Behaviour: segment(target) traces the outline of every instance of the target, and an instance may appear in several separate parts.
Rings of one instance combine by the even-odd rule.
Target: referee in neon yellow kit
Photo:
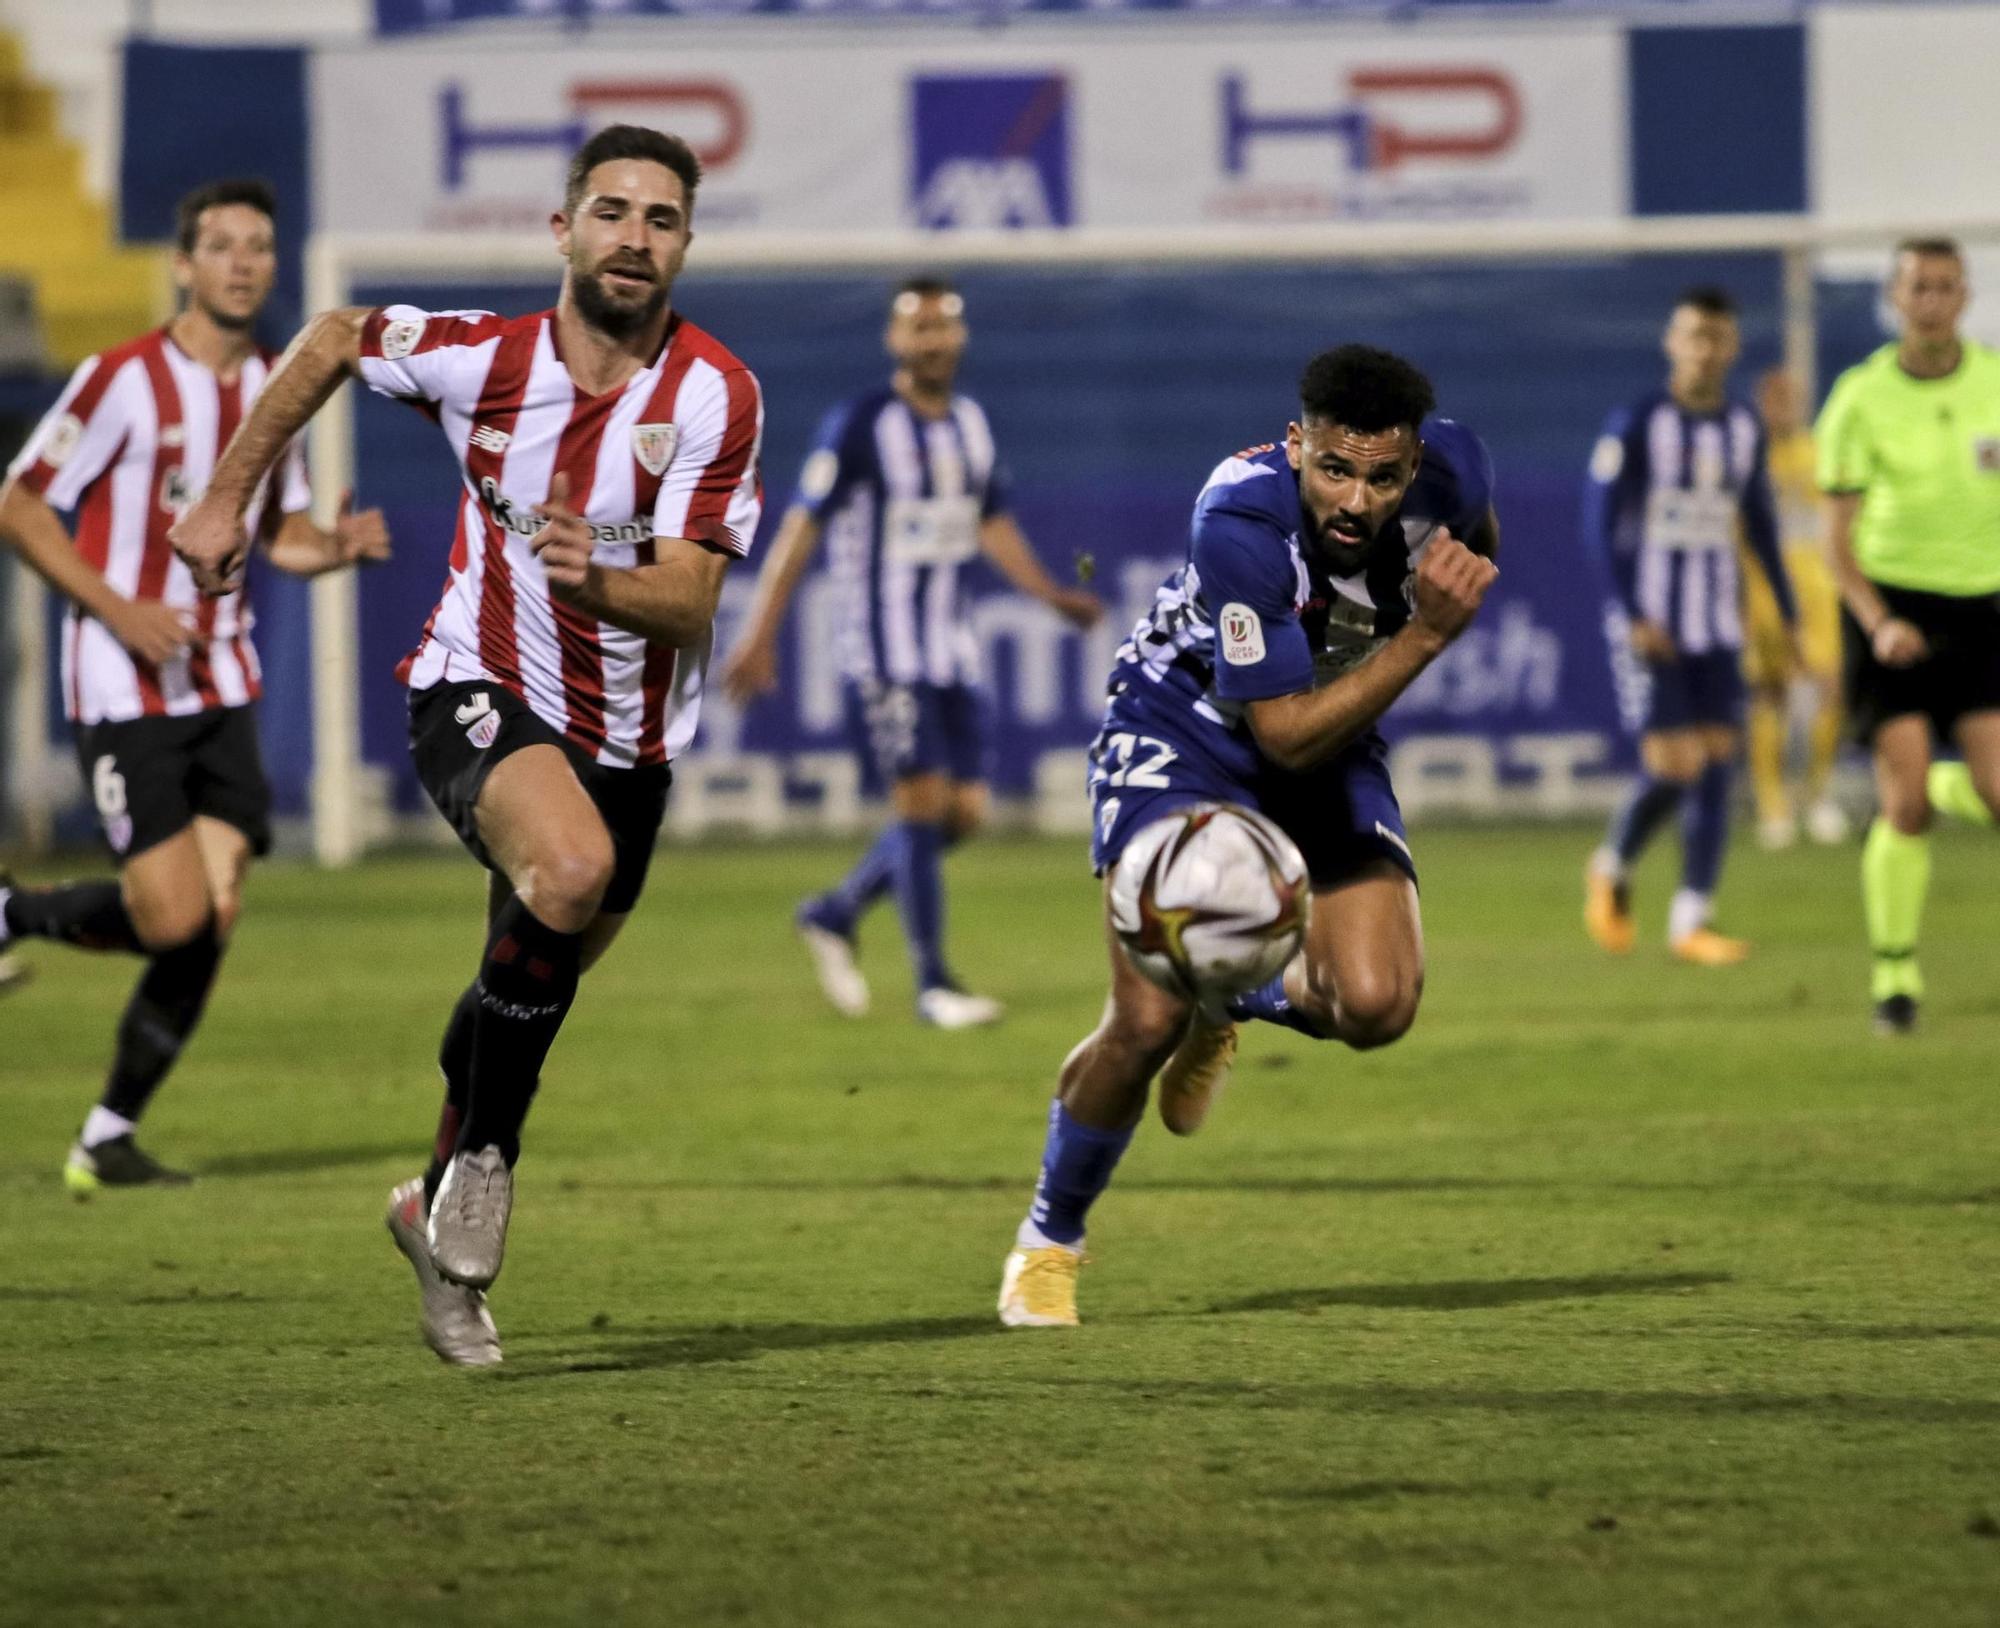
[[[1954,240],[1907,240],[1898,247],[1889,292],[1901,335],[1838,378],[1818,422],[1819,483],[1828,500],[1828,554],[1847,610],[1845,670],[1849,716],[1873,755],[1881,812],[1868,831],[1862,866],[1864,905],[1873,958],[1872,988],[1877,1032],[1903,1035],[1914,1028],[1923,988],[1915,953],[1931,865],[1927,832],[1934,808],[1990,825],[2000,809],[2000,355],[1957,332],[1968,294],[1963,255]],[[1955,745],[1964,762],[1932,763],[1938,745]]]

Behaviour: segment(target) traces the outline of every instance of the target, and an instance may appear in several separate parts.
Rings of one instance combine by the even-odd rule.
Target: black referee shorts
[[[420,782],[470,853],[490,872],[498,869],[478,834],[475,808],[484,780],[502,759],[530,745],[552,745],[561,749],[607,826],[614,848],[614,871],[600,908],[607,913],[628,914],[642,892],[665,809],[671,774],[666,764],[621,769],[602,766],[545,721],[509,689],[486,681],[439,684],[409,696],[411,754]]]
[[[1872,642],[1849,612],[1843,615],[1844,673],[1847,711],[1855,739],[1867,745],[1886,722],[1907,715],[1927,716],[1938,738],[1949,741],[1959,720],[1970,713],[2000,709],[2000,595],[1952,596],[1875,584],[1891,615],[1917,626],[1929,645],[1929,657],[1908,668],[1888,668],[1875,659]]]

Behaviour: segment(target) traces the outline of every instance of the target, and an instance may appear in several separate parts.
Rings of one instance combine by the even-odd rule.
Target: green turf
[[[1081,1330],[1001,1332],[991,1318],[997,1272],[1032,1179],[1052,1072],[1101,999],[1095,897],[1074,845],[991,841],[952,860],[954,939],[967,978],[1011,1003],[1003,1029],[948,1037],[914,1027],[893,922],[870,923],[878,1014],[846,1023],[819,1008],[787,929],[790,902],[845,851],[799,848],[667,852],[634,929],[587,985],[536,1109],[498,1313],[508,1362],[491,1375],[446,1371],[418,1343],[412,1282],[380,1226],[387,1187],[417,1168],[434,1116],[434,1036],[475,952],[480,881],[462,859],[391,859],[342,876],[264,869],[208,1023],[147,1126],[152,1145],[204,1172],[194,1190],[66,1200],[56,1168],[91,1093],[129,967],[36,946],[41,981],[0,1007],[0,1619],[10,1624],[1071,1624],[1992,1624],[2000,1613],[2000,1076],[1999,845],[1967,834],[1939,840],[1923,1035],[1900,1045],[1869,1037],[1854,850],[1736,856],[1725,921],[1759,942],[1745,969],[1681,969],[1657,946],[1670,858],[1647,869],[1642,950],[1623,964],[1597,958],[1575,927],[1584,831],[1423,832],[1431,985],[1413,1037],[1367,1057],[1258,1030],[1208,1130],[1184,1144],[1148,1128],[1095,1219]]]

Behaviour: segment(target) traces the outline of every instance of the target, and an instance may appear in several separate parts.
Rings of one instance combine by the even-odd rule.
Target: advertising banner
[[[372,233],[539,230],[559,194],[564,158],[597,126],[624,119],[685,135],[704,161],[700,228],[786,232],[1084,226],[1213,227],[1345,220],[1611,219],[1626,213],[1629,187],[1624,33],[1611,24],[1586,22],[1501,35],[1270,21],[1221,31],[1014,30],[990,39],[938,28],[886,38],[833,29],[649,51],[567,43],[562,50],[429,39],[317,56],[313,105],[339,113],[316,121],[316,220],[321,229]]]

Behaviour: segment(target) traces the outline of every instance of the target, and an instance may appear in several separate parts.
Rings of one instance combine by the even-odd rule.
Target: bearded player
[[[486,951],[449,1021],[439,1055],[447,1092],[429,1170],[393,1192],[388,1226],[419,1278],[426,1338],[447,1362],[489,1366],[502,1355],[484,1295],[501,1268],[522,1126],[548,1052],[586,969],[613,941],[643,888],[676,754],[693,736],[723,572],[748,551],[762,504],[756,463],[763,414],[756,379],[724,346],[673,311],[669,295],[687,254],[700,165],[684,141],[636,126],[609,126],[576,153],[551,233],[567,268],[556,308],[519,318],[395,307],[327,312],[307,329],[226,455],[206,498],[175,532],[175,544],[208,586],[226,587],[240,567],[242,502],[282,447],[348,375],[426,412],[447,435],[465,476],[445,593],[399,673],[410,685],[411,748],[420,780],[462,840],[494,877]]]
[[[1432,416],[1433,388],[1412,364],[1386,352],[1352,344],[1316,356],[1300,381],[1301,412],[1282,445],[1252,448],[1219,464],[1196,502],[1188,563],[1170,577],[1116,658],[1104,723],[1090,754],[1095,870],[1109,882],[1131,838],[1155,821],[1197,802],[1219,800],[1251,807],[1274,819],[1301,848],[1313,883],[1313,909],[1305,947],[1277,979],[1229,1004],[1231,1019],[1261,1019],[1363,1050],[1395,1042],[1414,1021],[1424,972],[1415,869],[1376,725],[1390,705],[1470,622],[1497,574],[1491,466],[1482,443],[1462,425]],[[1184,1135],[1201,1124],[1236,1047],[1234,1022],[1217,1023],[1144,978],[1110,932],[1111,990],[1100,1025],[1068,1056],[1051,1109],[1040,1180],[1004,1272],[999,1311],[1008,1326],[1074,1325],[1086,1216],[1130,1142],[1158,1072],[1162,1120]]]

